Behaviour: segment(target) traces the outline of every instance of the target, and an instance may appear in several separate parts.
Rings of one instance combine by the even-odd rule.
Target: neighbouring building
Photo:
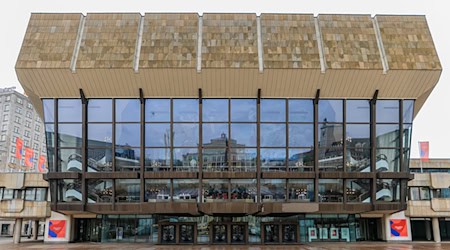
[[[31,16],[16,66],[19,81],[44,120],[47,138],[47,156],[52,215],[46,223],[45,241],[141,242],[168,244],[292,244],[304,242],[386,240],[408,240],[411,234],[395,216],[407,208],[407,184],[413,177],[409,170],[409,162],[412,122],[438,81],[442,70],[426,20],[424,16],[356,15],[263,14],[176,14],[100,13],[82,14],[40,13]]]

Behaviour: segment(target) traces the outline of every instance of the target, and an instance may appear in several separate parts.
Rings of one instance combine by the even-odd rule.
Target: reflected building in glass
[[[441,69],[424,16],[319,15],[249,14],[164,14],[87,14],[33,14],[16,68],[19,79],[44,119],[46,131],[51,201],[54,218],[67,221],[67,241],[122,242],[144,242],[160,244],[290,244],[321,241],[344,242],[390,239],[388,233],[389,214],[406,209],[406,184],[412,177],[408,171],[413,119],[438,81]],[[407,37],[421,37],[421,49],[411,49],[401,55],[393,51],[400,47],[417,48],[416,43]],[[43,49],[49,41],[47,36],[62,48],[49,52]],[[40,62],[60,57],[57,62]],[[44,35],[34,35],[41,30]]]

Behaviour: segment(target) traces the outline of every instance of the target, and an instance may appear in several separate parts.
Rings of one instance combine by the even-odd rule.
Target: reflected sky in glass
[[[145,102],[145,121],[148,122],[170,122],[170,99],[146,99]]]
[[[115,142],[117,146],[128,146],[139,147],[140,145],[140,124],[116,124],[116,135]]]
[[[174,122],[198,122],[199,120],[199,104],[198,99],[173,99],[173,116]]]
[[[44,118],[45,123],[54,122],[54,99],[44,99],[43,102]]]
[[[234,122],[256,122],[256,112],[257,108],[256,99],[231,99],[231,121]]]
[[[112,122],[112,100],[110,99],[90,99],[88,103],[88,122]]]
[[[58,133],[59,137],[58,141],[58,145],[64,147],[81,147],[82,128],[81,124],[59,124],[58,129]]]
[[[311,100],[302,100],[290,99],[292,100],[288,100],[289,110],[289,122],[313,122],[314,120],[314,114],[313,101]]]
[[[406,123],[412,123],[413,118],[414,104],[414,100],[404,100],[403,103],[403,122]]]
[[[103,146],[110,147],[112,144],[112,124],[88,124],[88,147],[90,147],[95,146],[93,147]]]
[[[370,147],[370,125],[368,124],[347,124],[346,130],[346,134],[347,146],[362,147]]]
[[[314,129],[313,124],[289,124],[289,147],[312,147],[314,144]]]
[[[369,123],[370,121],[370,107],[369,100],[347,100],[346,103],[346,121],[349,122],[365,122]]]
[[[284,99],[262,99],[261,102],[260,106],[261,110],[261,122],[285,122],[286,120],[286,100]]]
[[[170,147],[170,124],[168,123],[154,123],[150,124],[146,124],[145,127],[145,146],[148,147]]]
[[[81,100],[79,99],[59,99],[58,102],[58,122],[81,122],[82,120],[82,107]]]
[[[228,132],[228,124],[221,124],[223,123],[215,124],[217,123],[211,124],[205,124],[204,122],[203,127],[203,145],[206,146],[217,146],[224,147],[229,139]]]
[[[399,147],[399,126],[398,124],[390,125],[383,125],[377,124],[376,127],[376,135],[377,147]]]
[[[399,121],[399,101],[397,100],[377,100],[376,105],[376,122],[379,123],[383,122],[390,123],[398,123]]]
[[[137,99],[116,99],[115,102],[115,116],[116,122],[139,122],[140,120],[140,101]]]
[[[260,127],[260,135],[261,133],[260,143],[262,147],[285,147],[286,145],[286,128],[285,124],[261,124]]]
[[[227,122],[228,120],[228,99],[203,99],[202,112],[202,118],[204,122]]]
[[[319,100],[319,118],[318,122],[342,122],[343,120],[343,101],[341,100]]]
[[[231,138],[236,141],[237,146],[241,147],[256,147],[257,136],[256,135],[257,131],[256,124],[231,124]]]
[[[199,139],[199,129],[198,124],[174,124],[173,127],[173,142],[175,147],[180,146],[192,146],[194,147],[198,145]]]

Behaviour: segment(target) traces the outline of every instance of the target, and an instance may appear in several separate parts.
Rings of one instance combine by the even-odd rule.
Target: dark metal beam
[[[88,101],[86,97],[85,96],[84,92],[80,87],[79,91],[80,93],[80,97],[81,99],[83,104],[87,104]]]
[[[317,89],[316,94],[314,101],[315,104],[318,104],[320,97],[320,89]]]
[[[202,100],[203,98],[202,94],[202,90],[200,87],[198,90],[199,103],[202,104]]]
[[[139,88],[139,93],[140,103],[143,104],[144,104],[144,94],[142,88]]]
[[[257,104],[260,104],[261,94],[261,89],[258,89],[257,94]]]
[[[375,105],[378,98],[378,96],[379,90],[377,89],[374,93],[374,94],[371,100],[371,103]]]

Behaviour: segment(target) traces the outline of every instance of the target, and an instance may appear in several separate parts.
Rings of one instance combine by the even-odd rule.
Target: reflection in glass
[[[182,146],[191,146],[193,147],[198,146],[199,138],[199,125],[197,124],[180,124],[176,123],[178,124],[173,124],[173,142],[175,147]]]
[[[61,147],[81,147],[82,143],[82,129],[81,124],[59,124],[58,129],[58,146]]]
[[[314,121],[314,117],[313,100],[308,100],[290,99],[289,101],[288,99],[289,111],[289,122],[312,122]]]
[[[399,164],[399,157],[400,159],[399,150],[397,149],[377,149],[376,152],[376,171],[379,172],[398,172],[400,171]]]
[[[89,99],[88,106],[88,122],[112,122],[112,100],[110,99]]]
[[[261,124],[260,127],[260,143],[262,147],[285,147],[286,145],[286,125],[284,124]]]
[[[319,167],[320,171],[342,171],[343,169],[343,151],[342,147],[336,147],[332,148],[319,148]]]
[[[319,179],[319,202],[343,202],[343,180],[341,179]]]
[[[413,118],[414,104],[414,100],[404,100],[403,103],[403,123],[412,123]]]
[[[81,185],[81,181],[78,179],[66,179],[62,180],[58,180],[57,183],[58,186],[57,191],[57,201],[60,202],[81,202],[82,200]]]
[[[363,148],[367,148],[370,147],[370,125],[368,124],[347,124],[346,127],[346,133],[347,147]]]
[[[346,121],[349,122],[362,122],[369,123],[370,121],[370,105],[369,100],[347,100],[346,103]]]
[[[145,121],[148,122],[170,122],[170,99],[146,99],[145,102]]]
[[[265,148],[260,150],[261,164],[261,171],[286,171],[286,150],[284,149],[269,149]]]
[[[257,193],[257,186],[256,179],[232,179],[231,182],[231,192],[230,196],[232,200],[238,200],[248,202],[255,202],[255,198]]]
[[[145,182],[145,201],[152,202],[166,202],[171,200],[170,191],[170,179],[146,179]]]
[[[410,148],[404,148],[403,151],[403,162],[404,170],[405,168],[406,172],[409,172],[410,171],[409,167],[410,159]],[[411,170],[412,172],[412,169]]]
[[[113,184],[112,180],[102,179],[89,179],[88,181],[87,179],[88,189],[88,203],[111,203],[113,198],[112,197],[113,192],[112,191],[113,187],[112,189]]]
[[[397,100],[377,100],[376,105],[376,122],[379,123],[398,123],[400,114],[399,111],[399,101]]]
[[[226,180],[212,179],[211,180],[207,179],[203,179],[202,187],[203,193],[204,202],[211,202],[224,201],[228,200],[228,181]]]
[[[228,158],[227,149],[225,148],[206,148],[204,149],[203,150],[203,170],[209,172],[215,172],[228,171]]]
[[[403,127],[403,147],[405,148],[409,148],[411,146],[412,130],[412,124],[404,124]]]
[[[257,108],[256,99],[231,99],[231,121],[234,122],[256,122],[256,110]]]
[[[208,147],[227,147],[229,143],[228,128],[228,124],[217,123],[213,123],[209,124],[208,123],[204,123],[202,133],[203,131],[203,146]]]
[[[115,182],[115,201],[120,203],[125,202],[139,202],[140,200],[140,180],[138,179],[116,179]]]
[[[44,122],[47,123],[53,123],[54,121],[54,99],[43,99],[43,104],[44,118]]]
[[[104,149],[88,149],[88,155],[87,153],[88,161],[88,167],[87,171],[90,172],[108,172],[112,171],[112,150],[111,148],[108,148]]]
[[[198,122],[199,120],[199,104],[197,99],[173,99],[173,116],[174,122]]]
[[[376,190],[376,200],[379,201],[392,202],[396,202],[400,201],[400,180],[396,179],[377,179]]]
[[[173,165],[176,170],[185,171],[189,171],[193,172],[198,171],[198,149],[196,148],[175,148],[173,154],[174,159],[173,160]]]
[[[377,147],[399,147],[400,139],[400,135],[399,126],[398,124],[394,125],[377,124],[376,127],[376,143]]]
[[[256,124],[250,124],[234,123],[232,124],[231,125],[231,131],[232,145],[230,146],[245,147],[256,147],[256,142],[257,138],[256,133],[257,133]]]
[[[194,202],[198,201],[199,193],[198,188],[199,190],[199,181],[196,179],[174,179],[173,181],[173,185],[174,201],[183,202]]]
[[[112,145],[112,124],[88,124],[88,147],[111,147]]]
[[[83,170],[82,160],[81,149],[59,149],[58,152],[58,168],[60,172],[82,172]]]
[[[115,152],[115,167],[117,171],[139,171],[140,169],[140,149],[138,148],[130,148],[128,147],[124,148],[120,148],[116,147]]]
[[[153,123],[149,124],[145,124],[145,146],[148,147],[170,147],[170,124],[168,123]]]
[[[116,124],[115,138],[115,142],[116,146],[128,146],[139,147],[140,145],[140,124]]]
[[[82,120],[82,107],[81,100],[79,99],[58,99],[58,122],[81,122]]]
[[[368,148],[353,148],[347,147],[346,168],[348,172],[371,172],[370,163],[370,149]]]
[[[239,172],[247,172],[256,171],[256,162],[257,156],[256,149],[252,148],[231,148],[230,152],[230,156],[232,171]]]
[[[48,171],[51,172],[57,171],[56,168],[54,160],[55,152],[55,148],[53,147],[48,147],[47,145],[47,154],[46,159],[47,161]]]
[[[227,122],[228,120],[228,99],[203,99],[202,112],[202,116],[203,122]]]
[[[286,181],[283,179],[261,179],[260,191],[261,193],[261,198],[263,202],[284,201],[285,199],[286,185]]]
[[[145,149],[145,170],[148,171],[169,171],[170,169],[170,148],[156,148],[148,149],[149,148]]]
[[[371,202],[371,183],[369,179],[347,179],[346,184],[347,203],[348,202],[369,203]]]
[[[318,133],[319,141],[318,143],[320,147],[338,147],[342,146],[343,142],[343,128],[342,124],[319,124],[319,129]]]
[[[116,122],[139,122],[140,120],[140,101],[137,99],[116,99],[115,102],[115,115]]]
[[[263,122],[285,122],[286,120],[286,100],[284,99],[262,99],[260,105],[260,121]]]
[[[293,148],[289,149],[288,163],[289,171],[300,172],[307,172],[314,171],[314,150],[312,149],[291,149]]]
[[[319,112],[319,122],[342,122],[343,120],[343,101],[341,100],[319,100],[319,108],[318,106]]]
[[[313,147],[314,145],[314,131],[313,124],[289,124],[289,147]]]
[[[54,142],[55,138],[54,139],[55,134],[54,125],[52,124],[45,124],[45,128],[46,134],[45,132],[46,140],[46,146],[49,147],[53,147],[55,146]]]
[[[299,202],[310,202],[314,201],[314,180],[310,179],[289,179],[288,182],[287,186],[288,192],[288,196],[289,200],[291,200]]]

